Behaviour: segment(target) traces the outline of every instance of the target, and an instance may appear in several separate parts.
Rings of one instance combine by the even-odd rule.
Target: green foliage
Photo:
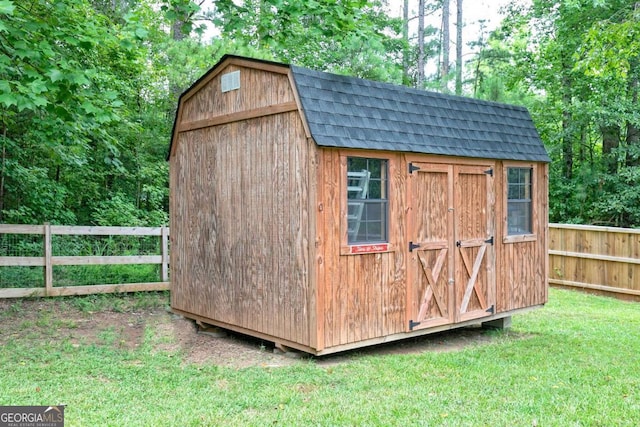
[[[136,208],[134,204],[127,200],[125,196],[121,193],[116,193],[111,199],[98,202],[94,216],[97,225],[102,225],[119,224],[123,226],[143,226],[144,224],[143,220],[138,217]]]
[[[403,47],[397,36],[400,22],[386,17],[380,3],[363,0],[338,0],[310,2],[279,1],[216,2],[215,12],[208,17],[195,2],[188,0],[141,1],[67,0],[56,2],[24,2],[0,0],[0,104],[3,109],[0,118],[0,221],[16,223],[93,224],[106,225],[162,225],[168,222],[168,167],[165,157],[178,95],[207,70],[225,53],[234,53],[284,61],[387,81],[400,81],[400,69],[397,64]],[[221,35],[205,45],[201,40],[203,29],[200,18],[215,19]]]
[[[135,265],[107,265],[85,266],[58,266],[54,267],[54,285],[59,287],[66,286],[74,286],[93,285],[110,284],[151,283],[160,281],[160,273],[157,265],[145,264]]]
[[[478,95],[485,98],[520,103],[528,106],[553,161],[550,168],[550,221],[574,222],[636,227],[640,226],[637,207],[638,155],[640,148],[640,117],[637,111],[640,43],[635,35],[640,31],[636,2],[625,0],[598,2],[587,0],[534,0],[530,8],[517,4],[511,6],[510,14],[499,30],[492,34],[487,47],[478,58]]]
[[[0,270],[0,288],[4,289],[11,288],[42,288],[45,286],[43,272],[41,267],[21,267],[2,267]]]
[[[118,44],[117,40],[101,29],[101,21],[84,2],[59,2],[54,4],[37,3],[27,10],[25,3],[18,5],[4,23],[2,56],[0,56],[1,100],[8,113],[2,117],[3,144],[9,159],[6,175],[8,192],[15,199],[3,200],[4,214],[11,218],[10,206],[26,205],[31,212],[22,212],[22,221],[45,220],[57,220],[49,212],[63,210],[66,186],[62,182],[60,174],[68,170],[84,166],[89,162],[90,149],[115,151],[116,141],[104,130],[109,123],[117,119],[115,108],[122,103],[100,75],[96,58]],[[57,200],[47,200],[47,195],[54,196]],[[22,197],[31,199],[24,203]]]
[[[167,140],[172,121],[171,112],[175,104],[164,91],[152,89],[163,86],[163,72],[147,60],[149,53],[171,40],[157,25],[158,15],[151,2],[122,2],[120,9],[113,9],[105,3],[82,0],[66,0],[62,2],[35,2],[31,4],[3,1],[0,13],[5,13],[0,30],[0,102],[4,107],[0,123],[0,140],[2,144],[2,187],[0,191],[0,221],[16,223],[42,223],[124,225],[120,222],[163,224],[167,223],[168,187],[168,168],[165,160]]]
[[[216,1],[216,23],[225,39],[232,40],[238,45],[246,46],[258,52],[260,57],[321,69],[347,73],[361,77],[397,82],[401,80],[401,68],[399,64],[403,45],[398,36],[401,24],[399,20],[390,19],[383,11],[383,4],[376,0],[322,0],[307,2],[295,0],[251,0],[239,3],[230,0]]]
[[[214,10],[206,12],[193,0],[92,0],[34,1],[0,0],[0,222],[120,225],[162,225],[168,222],[168,169],[166,151],[179,94],[206,71],[226,52],[280,61],[397,84],[403,81],[402,61],[406,55],[408,66],[405,84],[411,84],[416,74],[416,42],[401,40],[402,21],[387,17],[382,0],[276,0],[216,1]],[[640,26],[636,1],[627,0],[538,0],[509,3],[504,24],[486,39],[483,32],[471,45],[481,48],[472,65],[474,97],[528,106],[551,156],[550,216],[553,221],[597,223],[640,227],[640,215],[636,212],[640,145],[640,117],[637,106],[640,71]],[[440,46],[438,28],[426,29],[426,58],[437,57]],[[204,42],[204,19],[216,35]],[[442,3],[426,2],[427,12],[438,11]]]
[[[597,198],[593,205],[595,213],[599,216],[588,221],[614,225],[631,225],[636,227],[640,227],[640,184],[640,167],[635,166],[633,167],[626,167],[616,174],[605,174],[600,187],[602,196]]]

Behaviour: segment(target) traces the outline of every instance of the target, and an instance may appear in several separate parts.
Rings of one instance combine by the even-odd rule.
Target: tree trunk
[[[626,130],[626,143],[627,147],[626,166],[640,166],[640,128],[633,123],[627,121]],[[631,100],[631,105],[636,106],[638,105],[638,95],[640,67],[640,62],[637,57],[630,60],[630,68],[628,78],[628,93]],[[640,3],[635,3],[636,10],[640,9]]]
[[[176,10],[177,15],[174,21],[172,22],[170,32],[171,37],[175,42],[179,42],[187,38],[187,34],[185,34],[184,29],[185,24],[191,17],[187,14],[178,12],[180,10]],[[177,101],[184,88],[183,86],[177,83],[172,83],[169,88],[169,90],[173,100],[172,104],[173,106],[169,113],[173,116],[175,113],[177,106]]]
[[[409,0],[404,0],[403,7],[403,17],[402,36],[404,44],[403,51],[403,84],[408,86],[410,85],[409,68],[409,13],[408,9],[409,5]]]
[[[619,146],[620,136],[620,126],[614,124],[602,126],[600,128],[603,144],[603,159],[605,167],[608,173],[613,174],[617,173],[618,165],[617,156],[615,152]]]
[[[0,223],[3,219],[4,201],[4,185],[5,177],[6,155],[6,140],[7,128],[3,123],[2,146],[2,155],[0,175]]]
[[[178,18],[172,23],[171,30],[171,36],[174,41],[180,41],[185,40],[186,36],[183,31],[183,28],[185,24],[184,20]]]
[[[628,121],[627,126],[626,144],[628,148],[627,152],[626,165],[629,166],[640,166],[640,128],[629,122]]]
[[[580,139],[578,156],[579,162],[583,163],[588,160],[592,165],[594,162],[594,151],[593,147],[589,142],[589,131],[587,127],[583,126],[580,131]]]
[[[572,104],[572,80],[570,74],[572,67],[572,63],[567,57],[567,53],[563,51],[559,53],[562,55],[562,70],[561,72],[562,92],[562,173],[564,178],[571,179],[573,170],[573,157],[574,129],[573,118],[571,110]]]
[[[174,41],[179,42],[185,39],[185,35],[183,32],[184,20],[176,19],[171,26],[171,36]],[[170,84],[170,92],[174,101],[171,105],[177,105],[177,101],[183,89],[181,85],[174,83]],[[172,113],[175,113],[175,107],[172,111]]]
[[[457,0],[457,16],[456,21],[457,25],[456,32],[456,74],[455,91],[456,95],[462,95],[462,73],[463,69],[462,52],[462,35],[463,23],[462,6],[463,0]]]
[[[567,111],[563,111],[562,117],[563,136],[562,146],[563,162],[563,176],[568,179],[572,179],[573,159],[573,144],[570,127],[571,127],[571,113]]]
[[[424,0],[419,0],[418,10],[418,58],[417,85],[418,89],[423,87],[425,77],[424,72],[425,65],[424,38],[424,31],[425,9],[425,4]]]
[[[449,27],[449,18],[450,10],[449,6],[450,0],[443,0],[442,11],[442,44],[441,49],[442,53],[441,74],[441,87],[443,91],[447,91],[447,82],[449,71],[450,36]]]

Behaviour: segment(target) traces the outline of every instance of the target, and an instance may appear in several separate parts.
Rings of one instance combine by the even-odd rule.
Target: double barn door
[[[474,165],[455,165],[420,163],[408,164],[410,175],[408,182],[410,208],[408,212],[409,264],[408,279],[408,330],[414,330],[490,316],[494,312],[495,302],[494,246],[495,202],[492,164]]]

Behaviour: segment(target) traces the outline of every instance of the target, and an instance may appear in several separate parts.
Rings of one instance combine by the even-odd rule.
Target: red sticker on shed
[[[389,250],[389,243],[381,243],[379,244],[372,244],[360,245],[350,246],[350,254],[372,253],[381,252],[385,252]]]

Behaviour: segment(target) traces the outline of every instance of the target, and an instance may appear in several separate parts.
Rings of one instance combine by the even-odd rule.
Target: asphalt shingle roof
[[[314,140],[319,146],[396,151],[479,158],[550,162],[548,156],[526,108],[517,106],[437,93],[317,71],[291,65],[292,72],[304,114]]]

